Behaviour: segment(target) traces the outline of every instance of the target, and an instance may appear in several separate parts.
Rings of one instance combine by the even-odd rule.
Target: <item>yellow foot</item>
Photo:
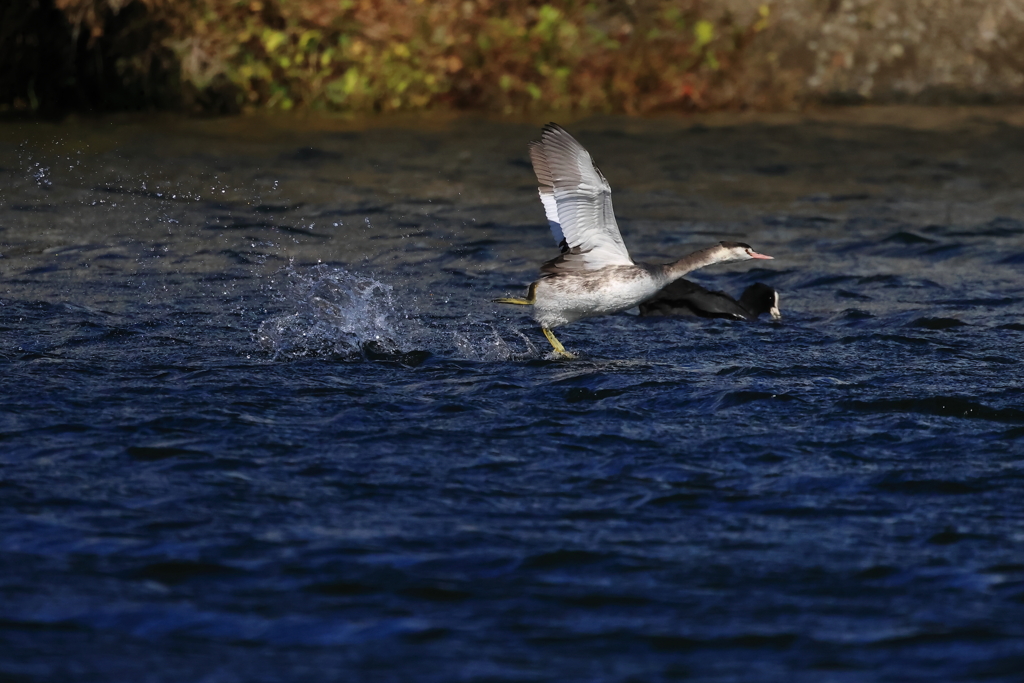
[[[551,344],[554,349],[555,353],[567,359],[576,359],[575,355],[565,350],[564,346],[558,340],[550,329],[546,328],[542,328],[542,331],[547,339]]]
[[[500,303],[520,305],[533,305],[536,300],[536,289],[537,283],[532,283],[529,288],[528,293],[528,298],[524,299],[520,298],[500,298],[492,300],[493,302]]]

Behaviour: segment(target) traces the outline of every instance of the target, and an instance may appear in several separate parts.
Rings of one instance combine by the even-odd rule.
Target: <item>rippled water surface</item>
[[[525,148],[540,127],[465,119],[361,125],[346,122],[123,120],[0,126],[0,679],[16,681],[762,681],[1018,681],[1024,668],[1024,134],[1018,112],[851,111],[802,118],[595,119],[565,124],[590,149],[611,183],[624,239],[636,259],[667,260],[722,239],[741,239],[777,260],[708,268],[693,279],[735,295],[757,280],[779,289],[784,319],[749,324],[622,315],[584,321],[558,330],[576,361],[556,360],[525,309],[489,303],[495,296],[522,295],[541,261],[554,255]]]

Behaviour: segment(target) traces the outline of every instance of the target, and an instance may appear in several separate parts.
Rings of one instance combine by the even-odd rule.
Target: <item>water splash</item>
[[[355,274],[341,268],[321,264],[300,272],[291,265],[282,272],[287,282],[278,296],[287,306],[297,308],[295,312],[273,317],[261,323],[256,333],[257,342],[276,359],[325,356],[358,357],[370,352],[376,354],[399,354],[412,350],[404,347],[403,340],[410,338],[409,327],[415,324],[410,315],[396,306],[392,287],[371,277]]]
[[[275,360],[320,357],[378,359],[385,357],[402,357],[417,363],[431,355],[463,360],[493,362],[536,358],[542,354],[523,332],[510,323],[484,320],[471,314],[460,320],[435,316],[405,307],[392,286],[372,277],[353,273],[343,268],[321,264],[307,269],[285,268],[274,281],[285,280],[274,296],[286,312],[263,321],[255,333],[256,340]]]
[[[500,330],[494,323],[474,323],[468,322],[454,327],[451,331],[451,341],[460,358],[492,362],[515,360],[524,360],[542,355],[526,335],[517,328],[507,326]]]

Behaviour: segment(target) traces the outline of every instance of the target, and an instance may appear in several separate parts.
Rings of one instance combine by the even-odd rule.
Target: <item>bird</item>
[[[639,305],[639,315],[644,316],[686,316],[691,315],[706,318],[720,318],[751,321],[768,312],[775,321],[781,319],[779,304],[779,293],[773,288],[763,283],[756,283],[746,288],[738,301],[724,292],[710,291],[699,285],[683,278],[671,283],[651,298]]]
[[[630,309],[654,296],[663,288],[694,270],[718,263],[773,257],[758,253],[745,243],[726,241],[694,252],[672,263],[650,264],[635,261],[630,257],[620,234],[612,206],[610,185],[585,148],[571,135],[556,123],[543,126],[541,139],[528,144],[529,153],[539,185],[539,193],[549,226],[561,253],[540,266],[541,276],[529,286],[526,298],[505,297],[492,300],[497,303],[533,306],[533,317],[558,356],[569,359],[575,358],[554,335],[552,329],[585,318],[616,313]]]

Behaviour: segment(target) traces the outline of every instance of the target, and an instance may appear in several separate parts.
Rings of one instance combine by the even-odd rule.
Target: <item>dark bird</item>
[[[780,320],[779,294],[774,288],[762,283],[756,283],[746,288],[738,301],[724,292],[711,291],[686,279],[679,279],[667,286],[652,298],[639,305],[640,316],[677,316],[692,315],[707,318],[723,318],[739,320],[755,320],[764,313],[770,313],[773,319]]]

